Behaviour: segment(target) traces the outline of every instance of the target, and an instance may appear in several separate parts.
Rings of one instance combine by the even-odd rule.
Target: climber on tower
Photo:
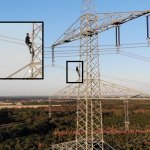
[[[26,34],[25,42],[29,48],[30,54],[32,54],[31,47],[32,49],[32,42],[30,40],[29,33]]]
[[[79,78],[80,76],[80,72],[78,66],[76,66],[76,73],[77,71]]]

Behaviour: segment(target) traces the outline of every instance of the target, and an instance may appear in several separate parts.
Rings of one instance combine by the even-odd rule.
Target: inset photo
[[[0,74],[0,79],[27,79],[25,80],[34,79],[44,79],[44,27],[44,22],[40,21],[26,21],[16,22],[8,21],[6,22],[0,22]]]
[[[66,83],[83,83],[83,61],[66,61]]]

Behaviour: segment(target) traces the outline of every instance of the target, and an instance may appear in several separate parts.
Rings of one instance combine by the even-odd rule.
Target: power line
[[[126,47],[121,47],[123,46],[118,47],[106,48],[100,48],[98,49],[99,51],[104,50],[112,50],[121,49],[119,50],[123,49],[127,49],[131,48],[129,49],[140,48],[146,48],[150,46],[147,45],[143,45],[145,46],[136,46],[128,47],[130,46]],[[61,49],[61,52],[64,52],[65,51],[66,52],[70,51],[69,52],[75,51],[79,51],[79,49],[72,49],[74,50],[68,49],[66,49],[63,51]],[[49,51],[44,51],[47,52],[53,52],[51,50]],[[132,45],[131,43],[130,45]],[[56,50],[56,52],[57,52],[57,51]]]
[[[10,39],[20,41],[24,41],[24,40],[13,37],[10,36],[0,35],[0,37]]]
[[[110,53],[106,52],[100,53],[99,55],[114,54],[118,54],[133,58],[139,60],[147,62],[150,62],[150,58],[148,57],[141,56],[136,54],[123,51],[119,51],[118,53],[115,51],[111,53],[109,52]],[[74,55],[70,54],[71,55],[66,55],[60,54],[62,55],[58,54],[60,55],[56,55],[55,58],[59,58],[72,57],[79,57],[79,53],[78,55]],[[51,55],[45,55],[44,59],[45,57],[45,59],[49,58],[53,58],[52,57]]]
[[[135,54],[123,51],[121,51],[120,54],[125,56],[133,58],[139,60],[143,61],[150,62],[150,58],[142,56]]]
[[[25,45],[25,40],[19,39],[12,37],[1,35],[0,36],[1,37],[2,37],[0,40],[2,41],[11,43],[21,45]],[[17,41],[22,41],[20,42],[15,42]],[[37,43],[35,44],[39,44],[41,43]],[[3,38],[3,39],[2,40],[2,38]],[[7,39],[8,39],[8,40],[7,41]],[[12,42],[12,40],[13,40],[13,41]]]
[[[63,57],[61,58],[70,57],[79,57],[81,55],[77,54],[79,55],[73,55],[69,54],[71,55],[68,55],[64,56],[66,55],[55,56],[55,58],[60,58]],[[102,53],[99,55],[105,55],[108,54],[106,55],[111,54],[118,54],[116,52],[114,53]],[[47,57],[43,57],[47,59],[48,58],[52,58],[52,56],[45,56]],[[85,56],[85,55],[84,54],[84,56]]]
[[[11,43],[20,45],[24,45],[26,44],[21,43],[8,40],[2,39],[0,39],[2,41]]]
[[[25,45],[24,42],[24,40],[9,36],[1,35],[0,36],[1,37],[2,37],[0,40],[6,42],[8,42],[21,45]],[[146,44],[148,43],[123,43],[125,44],[121,44],[121,46],[124,46],[131,45],[129,46],[134,45],[147,45],[147,46],[143,46],[129,47],[120,47],[121,49],[124,48],[137,48],[142,47],[140,48],[144,47],[142,48],[147,47],[149,46]],[[61,48],[80,48],[80,46],[60,46],[56,47],[57,50]],[[104,47],[115,46],[113,44],[109,44],[105,45],[101,44],[103,45],[99,45],[99,47]],[[117,48],[101,48],[103,49],[98,49],[101,50],[113,50]],[[77,49],[69,50],[71,49],[67,50],[69,49],[65,50],[66,51],[79,51],[79,49]],[[45,49],[50,48],[52,47],[44,47]],[[47,52],[53,52],[51,50],[49,51],[44,51]],[[14,42],[16,41],[21,41],[23,42]],[[6,38],[6,39],[2,39],[2,38]],[[12,39],[10,40],[6,40],[8,39]],[[16,40],[14,41],[10,41],[12,40]]]
[[[149,58],[142,56],[127,52],[123,51],[120,50],[125,49],[130,49],[139,48],[143,48],[150,47],[146,44],[148,43],[127,43],[125,44],[121,44],[124,45],[145,45],[143,46],[126,47],[119,47],[120,51],[118,52],[122,55],[136,59],[144,61],[150,62],[150,58]],[[57,52],[57,51],[54,53],[59,54],[60,54],[60,56],[56,56],[56,57],[77,57],[80,55],[74,55],[72,56],[72,54],[74,54],[79,53],[79,49],[74,50],[76,49],[70,50],[69,49],[62,51],[61,49],[61,52]],[[118,49],[116,48],[102,48],[98,50],[101,52],[115,51]],[[16,42],[4,39],[0,39],[2,41],[11,43],[21,45],[25,45],[24,43]],[[25,41],[23,40],[12,37],[1,35],[0,36],[1,37],[6,38],[19,41]],[[80,46],[60,46],[62,47],[57,47],[57,49],[60,48],[76,48]],[[48,56],[51,51],[44,51],[46,52],[45,56],[46,55]],[[106,46],[115,46],[113,45],[100,45],[101,47]],[[43,47],[46,48],[51,48],[49,47]],[[66,54],[71,54],[71,56],[69,55],[67,55]],[[50,57],[44,57],[47,58],[52,58]],[[99,55],[103,55],[105,54],[101,54]],[[65,55],[66,55],[67,56],[63,56]]]
[[[0,35],[0,37],[5,38],[5,39],[0,39],[0,40],[8,42],[10,42],[18,44],[23,44],[24,46],[24,41],[23,39],[19,39],[11,36]],[[124,43],[120,45],[124,46],[127,45],[125,46],[130,45],[147,45],[147,43],[142,42],[144,43],[140,42],[142,43]],[[77,46],[73,45],[74,46],[69,45],[71,46],[61,46],[55,47],[55,49],[58,48],[56,49],[63,48],[78,48],[81,46]],[[106,47],[111,46],[116,46],[112,44],[101,44],[103,45],[99,45],[99,47],[105,47],[108,46]],[[22,41],[23,43],[15,42],[9,40],[5,40],[8,39],[19,41]],[[46,46],[43,48],[47,49],[48,48],[52,48],[48,46],[49,47]],[[83,45],[82,47],[84,47]],[[109,47],[108,49],[110,49]]]
[[[109,75],[102,74],[102,77],[106,78],[104,77],[108,78],[120,81],[128,82],[132,82],[140,84],[143,84],[147,86],[150,86],[150,84],[148,83],[147,83],[140,81],[135,80],[131,79],[133,80],[129,79],[120,77],[116,77]]]
[[[64,48],[80,48],[80,46],[70,45],[68,46],[59,46],[55,47],[55,49]],[[127,45],[138,45],[149,44],[147,43],[122,43],[121,46],[124,45],[124,46]],[[108,46],[106,47],[112,46],[116,46],[112,44],[101,44],[103,45],[99,45],[99,47],[105,47]],[[44,47],[47,49],[48,48],[52,48],[50,47]],[[81,47],[85,47],[87,46],[83,46]]]
[[[108,78],[116,80],[130,83],[131,82],[141,84],[148,86],[150,86],[150,84],[148,83],[147,83],[140,81],[135,80],[131,79],[133,80],[129,79],[120,77],[115,77],[111,75],[102,74],[101,76],[104,78]],[[66,68],[67,67],[63,66],[57,64],[53,67],[53,65],[48,65],[45,67],[52,67],[54,68],[66,70]],[[71,68],[68,68],[69,71],[75,72],[75,69]]]

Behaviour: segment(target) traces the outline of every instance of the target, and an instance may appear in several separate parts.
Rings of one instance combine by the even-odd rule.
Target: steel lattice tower
[[[32,52],[33,50],[31,65],[32,63],[31,68],[31,77],[34,78],[38,77],[42,77],[42,65],[43,67],[42,60],[43,52],[42,50],[43,46],[42,35],[43,33],[42,24],[39,25],[38,23],[33,23],[33,28],[32,43]]]
[[[52,46],[52,61],[54,64],[54,48],[60,45],[72,42],[73,41],[80,40],[80,54],[79,52],[80,61],[83,61],[83,65],[84,66],[79,65],[79,71],[83,67],[83,83],[79,83],[78,86],[74,85],[70,85],[65,88],[56,94],[52,99],[77,99],[77,119],[76,140],[74,141],[66,142],[58,144],[52,145],[52,150],[91,150],[103,150],[107,149],[112,150],[113,148],[108,144],[104,141],[103,136],[102,108],[101,104],[101,100],[106,99],[120,99],[120,97],[125,97],[122,99],[128,99],[132,98],[138,92],[115,84],[104,81],[100,79],[99,53],[98,42],[98,35],[102,32],[112,28],[120,26],[120,25],[137,18],[146,14],[150,14],[150,11],[132,12],[126,13],[96,14],[95,11],[94,0],[82,0],[82,14],[80,18],[55,42]],[[81,76],[78,80],[81,81]],[[51,111],[50,116],[51,118]],[[120,40],[119,43],[120,46]]]
[[[38,23],[34,22],[32,25],[32,50],[31,59],[30,63],[18,70],[6,78],[24,78],[31,79],[42,78],[43,74],[43,57],[42,59],[43,55],[43,29],[41,21],[40,23]]]
[[[95,145],[99,144],[98,148],[103,147],[103,137],[102,120],[102,116],[101,105],[100,96],[96,99],[95,100],[95,95],[100,94],[100,81],[99,59],[98,42],[98,32],[93,29],[97,28],[98,21],[98,17],[96,16],[94,12],[95,12],[94,5],[92,0],[83,0],[82,13],[82,15],[80,19],[80,33],[82,38],[80,40],[80,61],[83,61],[84,67],[83,65],[84,70],[83,75],[83,84],[79,84],[78,90],[79,96],[78,94],[77,115],[77,127],[76,140],[77,148],[75,149],[81,149],[85,150],[96,149]],[[80,69],[81,71],[81,65],[80,67],[79,71]],[[84,97],[81,96],[84,95]]]
[[[82,70],[82,66],[84,68],[83,75],[83,84],[79,82],[78,89],[77,111],[77,121],[76,140],[74,145],[74,147],[72,143],[71,149],[84,150],[95,150],[104,149],[103,131],[102,120],[102,110],[100,98],[100,92],[101,94],[100,87],[100,79],[99,60],[98,39],[98,33],[95,29],[99,28],[98,27],[98,17],[95,13],[95,7],[93,1],[94,0],[83,0],[82,5],[82,14],[80,18],[80,39],[80,61],[83,61],[83,66],[79,65],[79,70]],[[59,146],[56,149],[69,149],[70,146]],[[108,144],[106,145],[111,149],[113,149]],[[53,149],[55,149],[56,148],[54,146]]]

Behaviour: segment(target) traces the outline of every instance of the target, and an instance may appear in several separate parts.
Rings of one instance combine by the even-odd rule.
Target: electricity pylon
[[[125,119],[124,124],[125,122],[125,131],[128,131],[129,129],[129,123],[130,125],[129,118],[129,113],[128,104],[129,100],[127,99],[125,100],[124,101],[124,109],[125,115]]]
[[[102,114],[101,101],[99,101],[100,98],[100,82],[96,82],[100,80],[99,60],[98,41],[98,32],[94,30],[98,25],[98,16],[96,16],[94,10],[95,12],[93,1],[91,0],[85,0],[83,1],[82,10],[82,15],[80,19],[80,34],[84,37],[80,39],[80,61],[84,61],[84,65],[83,80],[84,80],[83,84],[79,84],[78,89],[77,115],[76,144],[76,149],[92,150],[97,148],[98,149],[103,148],[103,146],[104,142],[103,137]],[[97,93],[99,93],[99,94],[96,100],[95,98],[96,92]],[[85,95],[82,97],[81,93]],[[79,69],[80,71],[81,69],[81,65]]]
[[[129,129],[129,123],[130,125],[129,118],[129,98],[130,100],[135,98],[138,99],[140,98],[140,100],[142,96],[143,99],[148,99],[149,101],[149,98],[144,98],[143,96],[145,95],[140,96],[142,95],[140,94],[136,95],[129,97],[125,98],[127,99],[123,98],[124,106],[124,110],[125,118],[124,122],[125,126],[125,131],[128,131]]]
[[[32,30],[32,45],[31,49],[32,51],[31,57],[31,61],[25,66],[15,72],[7,77],[8,78],[14,78],[33,79],[42,78],[43,74],[43,57],[42,59],[43,55],[43,28],[42,23],[33,23]]]
[[[102,110],[101,104],[101,100],[105,98],[114,98],[118,95],[115,95],[116,92],[119,91],[118,94],[122,93],[121,97],[122,96],[126,96],[131,91],[125,88],[121,88],[114,86],[114,84],[102,82],[100,78],[99,58],[98,41],[98,37],[99,33],[114,27],[119,26],[124,23],[146,14],[150,12],[150,11],[137,12],[108,14],[104,14],[99,16],[99,15],[95,13],[94,5],[93,0],[83,0],[82,10],[82,14],[80,18],[57,40],[52,46],[52,51],[53,61],[54,63],[54,48],[62,44],[69,43],[76,40],[80,40],[80,61],[83,61],[84,66],[83,79],[83,83],[79,83],[75,89],[74,85],[71,92],[72,95],[67,95],[71,100],[74,96],[77,100],[77,123],[76,136],[76,140],[74,141],[52,145],[52,150],[75,150],[73,149],[80,150],[99,150],[110,149],[108,150],[114,149],[110,145],[105,142],[103,138]],[[108,89],[103,91],[103,87],[104,88]],[[81,66],[79,66],[79,70],[81,70]],[[65,94],[69,93],[67,90]],[[111,93],[113,93],[114,94],[112,97]],[[109,94],[109,89],[111,92]],[[81,81],[81,78],[78,79]]]

